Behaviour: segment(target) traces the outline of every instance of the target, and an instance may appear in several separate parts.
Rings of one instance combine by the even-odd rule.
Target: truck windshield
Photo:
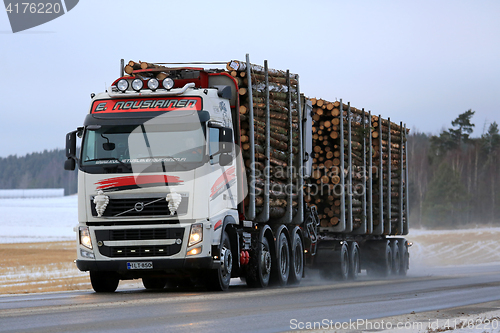
[[[198,121],[198,124],[152,125],[103,126],[96,130],[87,130],[86,134],[82,143],[82,153],[81,164],[82,168],[100,166],[104,168],[114,167],[116,170],[112,172],[140,172],[149,171],[154,172],[170,170],[185,170],[194,168],[203,163],[206,157],[205,131]]]

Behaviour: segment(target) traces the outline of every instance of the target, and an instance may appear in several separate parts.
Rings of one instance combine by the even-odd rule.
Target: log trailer
[[[66,135],[66,170],[78,170],[77,268],[89,272],[92,286],[96,292],[114,292],[121,280],[141,278],[146,289],[156,289],[202,283],[212,290],[228,290],[231,278],[240,277],[252,288],[299,283],[304,275],[304,266],[316,267],[325,278],[355,279],[362,270],[377,276],[405,275],[409,267],[409,243],[403,236],[408,233],[408,181],[406,127],[347,104],[306,97],[299,91],[299,75],[262,66],[251,64],[247,54],[246,61],[231,61],[218,69],[206,69],[207,64],[182,64],[122,62],[120,76],[107,91],[92,96],[91,106],[82,126]],[[77,137],[81,139],[81,146],[77,151]]]

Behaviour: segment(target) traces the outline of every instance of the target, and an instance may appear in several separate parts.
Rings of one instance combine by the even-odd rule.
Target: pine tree
[[[470,134],[473,132],[473,128],[476,124],[471,123],[471,119],[475,112],[470,109],[459,115],[456,119],[452,121],[451,125],[458,128],[449,128],[448,131],[444,130],[441,132],[439,136],[432,136],[430,139],[433,155],[437,156],[444,156],[448,152],[455,149],[460,149],[463,143],[468,143]]]
[[[482,140],[482,145],[487,155],[491,154],[494,150],[500,146],[500,137],[498,125],[496,122],[494,122],[490,124],[490,125],[487,133],[483,134],[481,138]]]
[[[465,112],[461,114],[452,122],[452,126],[459,128],[454,129],[450,128],[449,131],[457,146],[457,147],[461,147],[462,143],[466,143],[469,139],[469,135],[473,132],[473,128],[476,125],[471,123],[471,119],[475,112],[470,109]]]

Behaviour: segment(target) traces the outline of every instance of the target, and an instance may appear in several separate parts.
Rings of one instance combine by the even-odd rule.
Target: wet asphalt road
[[[448,308],[458,306],[500,300],[500,264],[410,270],[407,277],[382,280],[372,280],[362,275],[358,281],[340,282],[323,281],[315,277],[315,272],[310,272],[301,285],[283,288],[249,289],[238,280],[233,279],[229,292],[216,293],[198,289],[167,290],[159,292],[153,292],[142,289],[127,290],[122,289],[112,294],[97,294],[91,291],[8,296],[0,296],[0,332],[196,332],[278,332],[296,329],[313,322],[345,322],[350,320],[379,318],[388,316]]]

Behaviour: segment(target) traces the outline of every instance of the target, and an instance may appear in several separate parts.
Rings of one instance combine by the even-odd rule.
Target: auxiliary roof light
[[[132,88],[136,91],[138,92],[139,91],[143,88],[144,84],[142,80],[137,78],[132,81]]]
[[[163,83],[163,88],[166,88],[164,89],[169,90],[173,88],[174,86],[174,80],[168,77],[164,79],[162,83]]]
[[[124,92],[128,89],[129,85],[128,81],[125,79],[121,79],[117,82],[116,87],[117,87],[119,91]]]
[[[155,91],[159,86],[159,82],[156,78],[152,78],[148,80],[147,85],[150,90]]]

